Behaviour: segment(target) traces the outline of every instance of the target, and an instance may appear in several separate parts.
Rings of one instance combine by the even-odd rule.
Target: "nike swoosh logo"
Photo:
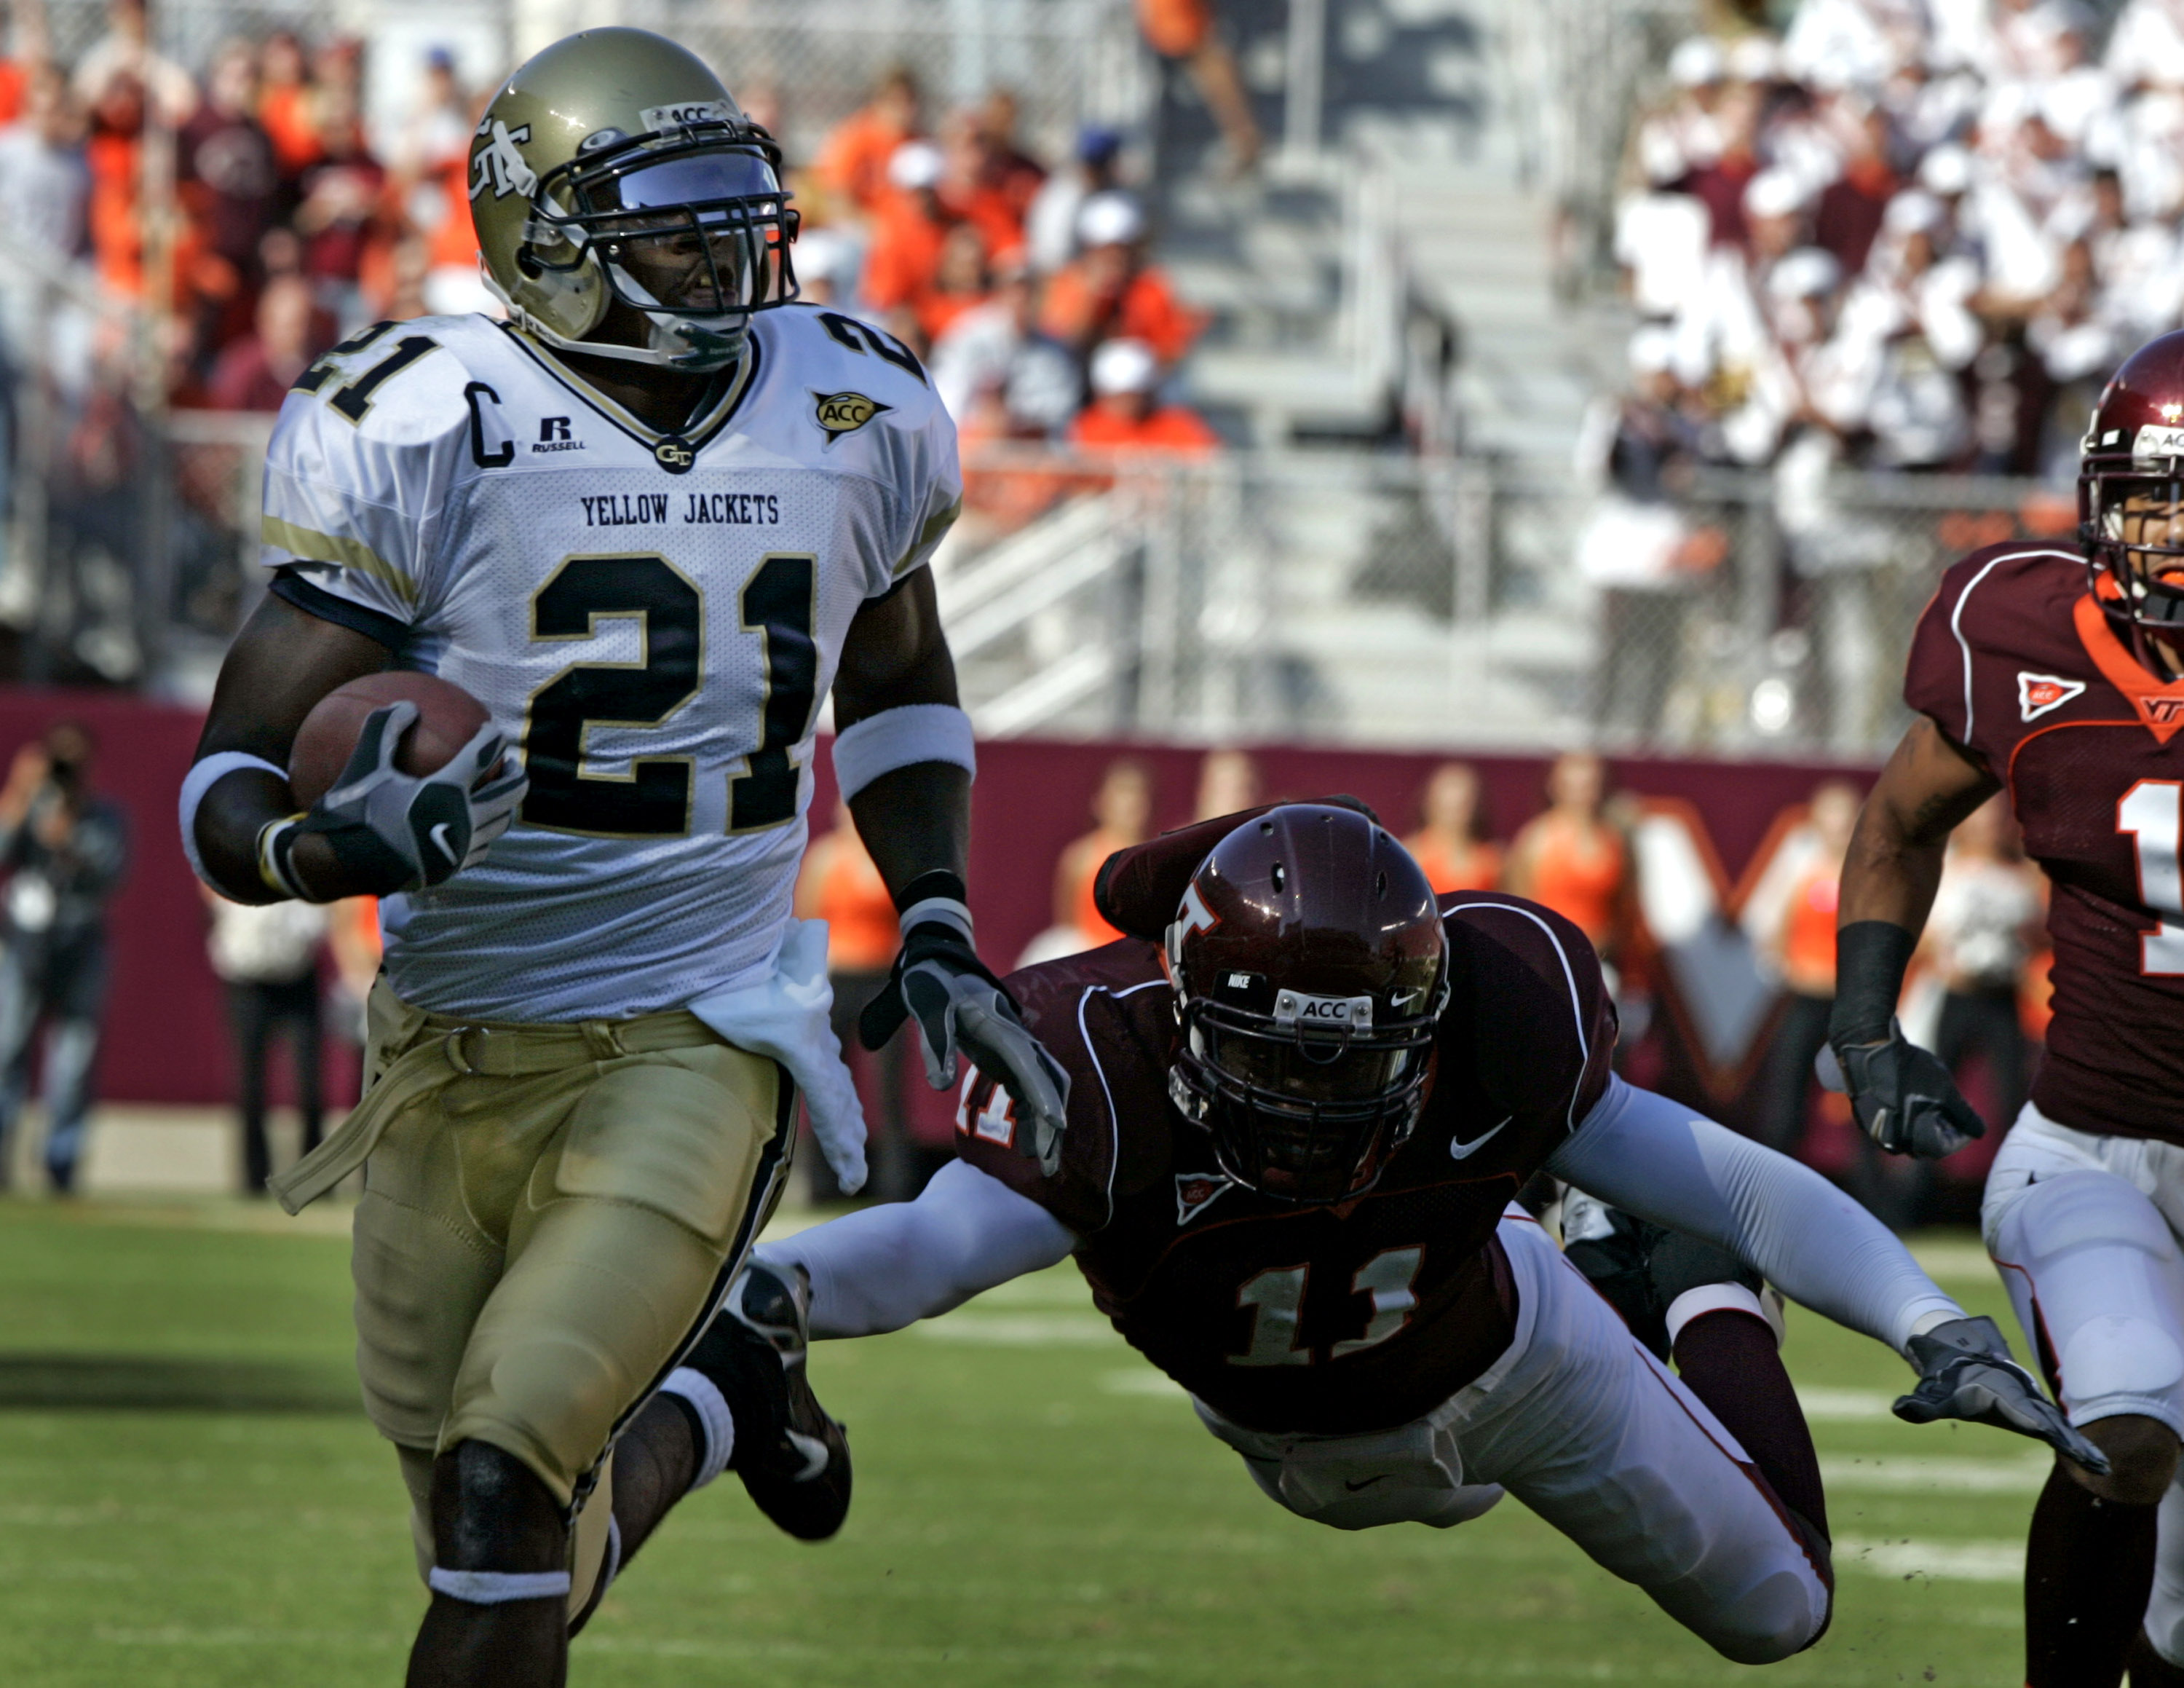
[[[1384,1479],[1384,1473],[1376,1475],[1359,1482],[1345,1481],[1345,1488],[1351,1492],[1357,1492]]]
[[[805,1460],[805,1467],[790,1479],[794,1482],[803,1483],[821,1475],[826,1469],[829,1462],[829,1452],[824,1441],[790,1430],[786,1433],[788,1440]]]
[[[451,846],[447,835],[449,830],[446,822],[434,824],[430,830],[428,835],[434,844],[448,861],[454,862],[458,860],[456,853]]]
[[[1477,1151],[1515,1119],[1513,1114],[1480,1136],[1466,1143],[1451,1140],[1449,1151],[1451,1158],[1459,1160],[1467,1158]]]

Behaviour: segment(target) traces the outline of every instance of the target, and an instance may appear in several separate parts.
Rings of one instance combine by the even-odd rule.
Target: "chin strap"
[[[688,349],[675,353],[659,347],[633,347],[611,343],[572,338],[561,334],[513,300],[485,269],[481,258],[481,277],[489,293],[507,310],[511,325],[527,335],[560,350],[699,374],[716,373],[740,361],[748,328],[748,315],[735,333],[715,335],[679,318],[680,333],[651,312],[644,312],[657,336],[672,336],[684,341]]]

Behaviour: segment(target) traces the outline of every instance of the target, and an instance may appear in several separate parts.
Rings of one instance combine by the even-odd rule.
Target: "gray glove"
[[[1926,1160],[1942,1158],[1985,1134],[1985,1123],[1958,1090],[1948,1070],[1936,1055],[1908,1042],[1897,1021],[1891,1020],[1889,1039],[1880,1043],[1841,1045],[1824,1049],[1816,1063],[1816,1073],[1826,1087],[1849,1094],[1858,1122],[1883,1150]]]
[[[906,1018],[915,1020],[929,1085],[936,1090],[950,1087],[959,1075],[959,1055],[998,1082],[1016,1104],[1019,1125],[1018,1151],[1037,1160],[1048,1177],[1058,1173],[1069,1087],[1068,1074],[1024,1025],[1011,996],[978,956],[967,934],[949,920],[935,918],[912,925],[905,931],[889,982],[864,1009],[859,1024],[861,1040],[867,1049],[881,1049]]]
[[[350,760],[337,780],[298,823],[277,823],[260,841],[270,876],[300,897],[305,895],[290,862],[296,841],[306,834],[323,836],[353,884],[382,896],[437,885],[479,859],[511,823],[527,789],[527,777],[501,731],[487,724],[442,769],[419,777],[402,773],[395,764],[400,739],[418,717],[415,704],[399,701],[368,715]]]
[[[1915,1389],[1893,1403],[1895,1416],[1914,1424],[1950,1419],[1991,1425],[2045,1441],[2059,1453],[2098,1475],[2109,1473],[2110,1462],[2097,1446],[2070,1424],[2061,1410],[2046,1398],[2036,1380],[2013,1360],[2007,1343],[1992,1317],[1953,1320],[1909,1341],[1909,1356],[1922,1375]]]

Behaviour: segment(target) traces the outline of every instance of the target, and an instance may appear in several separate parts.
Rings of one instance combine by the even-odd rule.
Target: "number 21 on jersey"
[[[584,773],[587,740],[593,728],[658,729],[698,696],[705,681],[705,611],[702,588],[656,554],[566,557],[532,597],[531,637],[539,642],[598,638],[604,618],[633,618],[639,627],[641,658],[638,662],[574,662],[531,696],[523,746],[531,782],[521,813],[531,824],[595,837],[681,836],[690,829],[693,765],[690,757],[631,756],[627,774]],[[727,832],[744,833],[782,824],[795,816],[799,773],[789,755],[809,724],[816,696],[818,656],[814,638],[816,560],[809,555],[771,554],[761,560],[741,593],[741,625],[763,640],[765,690],[740,772],[730,778]]]
[[[2141,934],[2142,975],[2152,976],[2184,976],[2184,866],[2180,866],[2180,844],[2184,844],[2184,781],[2147,780],[2135,783],[2117,804],[2117,830],[2134,838],[2138,888],[2143,906],[2162,917],[2156,929]]]

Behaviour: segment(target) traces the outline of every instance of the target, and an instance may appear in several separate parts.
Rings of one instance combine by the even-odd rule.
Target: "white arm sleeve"
[[[976,1167],[954,1160],[939,1170],[915,1201],[874,1206],[758,1248],[754,1255],[772,1266],[802,1265],[812,1285],[811,1333],[815,1338],[846,1338],[887,1333],[950,1311],[973,1296],[1013,1277],[1056,1264],[1073,1251],[1077,1237],[1045,1209]]]
[[[1602,1098],[1546,1164],[1550,1172],[1613,1206],[1724,1247],[1754,1268],[1786,1295],[1830,1319],[1903,1351],[1910,1338],[1965,1313],[1920,1270],[1898,1240],[1864,1208],[1808,1169],[1660,1096],[1613,1078]]]

